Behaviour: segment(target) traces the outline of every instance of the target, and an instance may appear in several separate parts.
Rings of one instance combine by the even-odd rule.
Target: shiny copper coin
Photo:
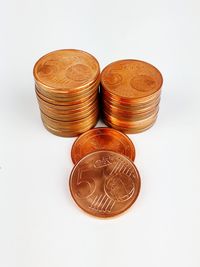
[[[110,101],[111,102],[122,105],[127,106],[137,107],[140,106],[145,106],[151,104],[156,98],[160,97],[161,93],[161,90],[149,96],[148,96],[141,98],[136,99],[134,98],[127,99],[119,97],[115,95],[112,95],[108,92],[102,87],[101,86],[101,91],[102,97]]]
[[[130,101],[132,99],[138,100],[153,95],[160,90],[163,82],[162,76],[159,70],[152,65],[146,62],[138,60],[121,60],[112,63],[105,67],[101,75],[101,82],[102,86],[107,93],[114,97],[118,97],[124,100]]]
[[[119,102],[115,101],[112,100],[107,97],[102,96],[102,103],[106,102],[105,103],[110,106],[110,105],[123,110],[128,111],[137,111],[150,108],[154,105],[156,105],[159,101],[160,103],[160,94],[159,96],[146,103],[135,105],[127,104],[123,104]]]
[[[75,110],[80,110],[86,108],[87,108],[94,102],[98,99],[98,94],[95,94],[97,95],[93,95],[88,101],[85,101],[85,103],[83,103],[75,105],[66,105],[68,106],[62,105],[57,105],[47,102],[41,98],[37,95],[36,94],[39,105],[46,106],[44,107],[57,111],[55,110],[66,111],[70,111],[68,112]]]
[[[97,97],[91,102],[86,103],[85,107],[84,105],[82,105],[66,106],[53,105],[53,104],[46,103],[38,97],[37,98],[38,102],[40,107],[41,107],[49,111],[50,112],[57,114],[64,114],[68,115],[72,114],[73,115],[72,118],[73,120],[74,115],[79,114],[80,114],[85,111],[85,112],[90,110],[98,105],[99,101],[99,100]]]
[[[35,91],[36,93],[39,98],[50,104],[61,106],[66,106],[70,108],[71,107],[75,105],[85,105],[83,104],[92,101],[98,94],[99,93],[98,90],[96,90],[90,94],[86,96],[81,96],[81,98],[75,99],[69,101],[69,98],[67,101],[63,98],[52,98],[54,99],[45,96],[40,93],[36,86]]]
[[[106,121],[110,122],[115,125],[117,125],[123,128],[145,128],[147,124],[148,125],[153,121],[154,121],[157,116],[158,112],[158,109],[156,112],[147,117],[143,119],[130,121],[128,120],[121,120],[109,114],[104,111],[104,117]]]
[[[72,49],[66,49],[64,50],[57,50],[45,55],[37,61],[34,67],[34,77],[38,87],[42,90],[41,94],[48,96],[48,92],[52,97],[66,97],[67,94],[77,93],[93,84],[97,80],[99,76],[100,70],[98,61],[91,55],[88,53],[83,51]]]
[[[152,122],[147,125],[143,127],[139,127],[125,128],[114,124],[108,121],[104,118],[104,123],[109,127],[111,127],[118,130],[124,132],[122,133],[131,134],[135,134],[143,132],[149,129],[154,125],[156,121],[156,116]]]
[[[110,112],[119,116],[130,117],[131,117],[148,114],[152,112],[158,107],[160,100],[159,98],[154,104],[155,105],[150,106],[150,107],[131,110],[132,109],[124,109],[117,107],[113,105],[108,104],[105,100],[103,103],[103,109],[107,111],[108,112]]]
[[[67,122],[68,120],[69,122],[74,121],[72,122],[77,121],[86,118],[93,114],[97,112],[97,105],[95,102],[95,106],[91,109],[90,109],[85,112],[78,113],[71,115],[59,113],[51,112],[48,110],[44,108],[40,107],[41,112],[48,115],[51,118],[55,120]]]
[[[89,130],[94,127],[95,127],[95,126],[97,122],[97,120],[94,120],[94,121],[83,127],[79,127],[77,130],[73,131],[62,129],[53,128],[47,124],[43,121],[43,124],[46,129],[53,134],[61,137],[75,137]]]
[[[72,160],[75,165],[81,158],[82,158],[86,155],[96,151],[103,150],[110,150],[124,155],[128,157],[132,160],[136,159],[135,158],[135,148],[132,142],[127,136],[120,132],[116,130],[109,128],[105,128],[101,127],[103,128],[95,128],[86,132],[79,137],[77,138],[72,147],[71,154]]]
[[[41,117],[44,123],[49,126],[55,129],[59,130],[72,131],[76,131],[80,128],[83,128],[90,124],[93,124],[96,120],[97,122],[98,116],[98,111],[95,111],[94,113],[87,117],[79,120],[73,121],[62,121],[56,120],[51,118],[45,114],[41,112]]]
[[[145,113],[145,112],[143,113],[131,115],[124,114],[120,114],[120,115],[113,112],[111,112],[108,110],[104,111],[106,117],[108,115],[112,117],[117,119],[117,120],[126,122],[126,121],[131,123],[134,122],[142,121],[142,120],[150,118],[152,116],[153,116],[158,113],[159,109],[159,108],[158,104],[157,106],[152,109],[154,110],[149,111]]]
[[[87,155],[78,162],[73,169],[70,176],[69,185],[72,196],[77,205],[83,210],[89,214],[97,217],[106,218],[112,217],[120,214],[124,212],[129,208],[130,208],[137,198],[140,190],[140,176],[136,167],[132,161],[125,156],[112,151],[97,151]]]
[[[44,91],[43,87],[36,82],[35,81],[35,85],[39,93],[45,97],[49,99],[49,98],[54,100],[55,101],[63,101],[68,102],[80,100],[85,97],[89,97],[90,96],[96,92],[99,91],[99,84],[100,80],[98,77],[98,79],[95,83],[90,86],[85,88],[84,90],[80,90],[76,92],[63,93],[63,95],[57,95],[53,94],[49,91]]]

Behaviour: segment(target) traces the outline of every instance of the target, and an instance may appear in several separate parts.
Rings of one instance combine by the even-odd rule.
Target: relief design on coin
[[[80,208],[92,215],[99,217],[111,217],[121,213],[128,209],[135,201],[139,193],[140,187],[140,176],[133,162],[124,156],[111,151],[98,151],[90,154],[81,159],[72,171],[70,178],[70,190],[73,198]]]
[[[134,145],[130,139],[125,135],[122,133],[114,129],[104,127],[96,128],[92,129],[78,137],[73,144],[71,154],[73,162],[76,163],[83,157],[88,154],[95,151],[102,150],[110,150],[125,155],[131,159],[134,160],[135,156],[135,149]]]
[[[128,200],[133,194],[135,189],[134,182],[132,175],[134,175],[131,171],[131,167],[122,160],[119,160],[115,165],[111,172],[106,179],[104,185],[104,189],[108,196],[114,200],[119,202]]]

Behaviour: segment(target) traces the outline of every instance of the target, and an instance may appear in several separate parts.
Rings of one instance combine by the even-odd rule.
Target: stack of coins
[[[109,126],[127,133],[136,133],[144,131],[151,127],[155,122],[158,114],[161,90],[163,79],[161,74],[157,68],[150,64],[139,60],[121,60],[109,64],[103,71],[101,75],[101,91],[104,122]]]
[[[37,61],[34,67],[35,90],[41,112],[41,116],[43,123],[47,130],[59,136],[66,136],[64,137],[76,136],[88,130],[96,125],[98,118],[98,98],[100,78],[100,69],[98,61],[91,55],[83,51],[72,49],[65,49],[52,52],[44,56]]]

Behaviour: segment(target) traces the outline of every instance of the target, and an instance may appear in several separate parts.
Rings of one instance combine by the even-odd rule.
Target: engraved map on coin
[[[131,86],[137,90],[141,91],[145,91],[154,90],[155,85],[156,87],[156,82],[152,77],[145,75],[139,75],[134,77],[133,77],[130,82]]]
[[[84,81],[89,79],[91,75],[92,75],[91,70],[87,65],[81,64],[76,64],[74,65],[73,65],[66,69],[66,76],[70,79],[76,81]]]
[[[86,212],[92,215],[105,218],[117,215],[125,211],[134,203],[138,196],[140,189],[140,177],[136,167],[131,160],[124,156],[112,151],[97,151],[87,155],[78,162],[71,172],[69,184],[72,196],[78,206]]]

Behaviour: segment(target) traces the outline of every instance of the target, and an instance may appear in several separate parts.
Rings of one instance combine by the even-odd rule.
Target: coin
[[[97,110],[97,101],[96,101],[90,105],[87,109],[83,110],[70,110],[71,112],[63,110],[54,110],[40,105],[40,109],[42,113],[46,114],[51,118],[57,120],[64,121],[74,121],[86,118],[91,115],[95,112],[96,114]],[[73,120],[72,119],[73,117]]]
[[[92,124],[97,120],[98,116],[98,111],[93,112],[90,116],[89,116],[85,118],[79,120],[73,121],[65,121],[57,120],[53,119],[42,112],[41,113],[41,117],[44,122],[51,127],[55,129],[62,130],[75,131],[79,129],[80,128],[82,128],[89,124]]]
[[[130,208],[137,198],[140,190],[140,184],[141,184],[139,172],[133,162],[125,156],[112,151],[107,151],[98,151],[88,154],[75,165],[70,175],[69,184],[71,195],[78,206],[83,210],[89,214],[97,217],[106,218],[112,217],[120,214],[124,212],[129,208]]]
[[[87,108],[93,103],[98,100],[99,97],[97,93],[94,94],[94,95],[89,98],[89,99],[82,103],[78,104],[73,104],[73,102],[72,101],[71,105],[65,105],[53,104],[48,102],[42,98],[38,95],[36,94],[37,99],[39,104],[39,106],[46,106],[44,107],[57,111],[55,110],[71,111],[79,109],[84,109],[84,107]]]
[[[93,93],[85,96],[81,96],[81,98],[66,100],[63,98],[52,98],[54,99],[45,96],[40,93],[36,87],[35,91],[37,96],[41,99],[50,104],[61,106],[66,106],[70,108],[74,108],[74,105],[84,105],[84,103],[90,102],[95,98],[96,98],[99,92],[95,89]]]
[[[110,64],[102,70],[101,79],[101,84],[106,91],[111,95],[115,97],[116,96],[126,100],[144,98],[152,95],[159,91],[162,85],[163,81],[162,75],[159,70],[152,65],[146,62],[138,60],[120,60]]]
[[[94,83],[97,79],[99,75],[99,63],[93,56],[88,53],[84,51],[73,49],[65,49],[51,52],[47,54],[38,60],[35,65],[33,71],[36,83],[37,83],[44,94],[50,92],[51,96],[55,96],[66,97],[67,94],[77,93],[78,92]]]
[[[153,106],[155,102],[160,101],[161,96],[160,94],[157,96],[145,102],[130,103],[124,102],[120,100],[119,101],[109,97],[101,92],[101,96],[104,103],[105,102],[109,104],[109,105],[113,105],[119,108],[124,109],[136,110],[145,108],[152,107],[152,104]]]
[[[43,124],[46,129],[53,134],[61,137],[75,137],[89,130],[94,127],[95,127],[95,126],[97,122],[95,119],[94,121],[90,123],[84,127],[80,127],[74,131],[72,131],[64,129],[59,129],[55,128],[57,129],[51,127],[43,121]]]
[[[117,116],[127,118],[127,119],[132,117],[133,118],[141,117],[146,116],[147,116],[155,111],[155,109],[157,109],[159,105],[159,101],[156,102],[155,105],[145,108],[141,109],[143,108],[131,110],[119,108],[115,106],[109,104],[104,101],[104,107],[106,110],[106,112],[110,113]]]
[[[132,160],[136,159],[135,158],[135,148],[132,142],[127,136],[120,132],[116,130],[109,128],[101,127],[103,128],[95,128],[88,131],[84,133],[80,136],[77,138],[72,147],[71,154],[72,160],[75,165],[81,158],[82,158],[86,155],[95,151],[102,150],[110,150],[124,155],[128,157]]]
[[[105,119],[104,118],[104,123],[109,127],[111,127],[118,130],[123,132],[124,133],[129,134],[133,134],[133,133],[135,134],[140,133],[149,129],[154,125],[156,121],[156,117],[155,116],[154,120],[152,120],[150,124],[143,126],[145,127],[139,127],[139,128],[137,127],[127,128],[116,125]]]
[[[44,90],[42,85],[40,85],[36,82],[35,81],[35,85],[39,93],[43,95],[44,97],[52,99],[55,101],[63,101],[67,102],[81,100],[82,98],[91,96],[95,91],[98,91],[99,81],[100,81],[98,77],[98,80],[93,84],[81,90],[74,91],[67,91],[62,94],[57,95],[52,93],[48,88],[48,90]]]
[[[104,116],[106,120],[111,122],[112,124],[120,126],[123,128],[136,128],[140,127],[143,128],[150,123],[157,117],[158,111],[157,109],[154,113],[147,117],[137,120],[132,121],[126,120],[121,120],[105,112],[104,111]]]

